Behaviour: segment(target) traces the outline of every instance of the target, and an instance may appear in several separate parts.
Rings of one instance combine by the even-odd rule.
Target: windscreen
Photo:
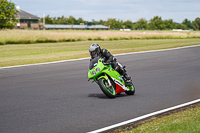
[[[96,66],[97,66],[98,62],[98,61],[100,58],[101,57],[97,57],[93,59],[91,59],[89,66],[90,71],[92,69]]]

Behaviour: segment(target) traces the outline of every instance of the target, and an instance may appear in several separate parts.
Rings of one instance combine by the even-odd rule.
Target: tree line
[[[81,18],[79,18],[77,19],[72,16],[67,17],[61,16],[63,17],[50,17],[48,14],[45,18],[45,24],[72,24],[77,25],[81,24],[90,25],[101,25],[108,26],[112,29],[121,29],[126,28],[126,29],[145,30],[163,30],[180,29],[187,30],[191,29],[196,30],[200,30],[200,19],[198,16],[195,20],[191,21],[187,19],[187,18],[182,21],[182,23],[177,23],[172,20],[173,19],[163,20],[160,16],[156,16],[151,19],[148,22],[146,19],[142,18],[137,21],[138,22],[133,22],[129,20],[125,21],[118,19],[118,20],[115,18],[109,18],[105,21],[103,20],[95,21],[93,18],[92,22],[90,22],[86,21]],[[40,20],[41,24],[43,22],[43,18],[41,18]]]
[[[77,25],[81,24],[90,25],[102,25],[107,26],[112,29],[123,29],[121,28],[140,30],[162,30],[179,29],[188,30],[186,29],[200,30],[200,19],[198,16],[195,20],[191,21],[186,18],[182,23],[177,23],[172,20],[173,19],[164,20],[159,16],[154,17],[148,21],[146,19],[142,18],[137,21],[138,22],[133,22],[129,20],[125,21],[119,19],[113,18],[109,18],[105,21],[101,19],[102,20],[97,21],[93,20],[90,22],[86,21],[81,18],[76,19],[72,16],[67,17],[61,16],[63,17],[51,17],[48,15],[44,17],[45,21],[45,24],[72,24]],[[17,13],[16,6],[13,2],[6,0],[0,0],[0,29],[10,28],[14,28],[14,27],[18,21],[15,16]],[[39,21],[39,22],[43,23],[43,19],[42,17]]]
[[[16,19],[15,15],[17,12],[16,7],[15,9],[15,4],[6,0],[0,0],[0,29],[7,28],[13,28],[18,20]]]

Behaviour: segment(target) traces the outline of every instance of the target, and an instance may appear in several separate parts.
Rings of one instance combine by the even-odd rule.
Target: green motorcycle
[[[88,75],[89,80],[92,79],[97,83],[105,95],[110,98],[115,98],[116,96],[116,94],[120,94],[120,93],[124,92],[128,95],[133,95],[135,92],[135,88],[133,84],[125,86],[125,82],[122,75],[121,75],[116,71],[113,69],[111,65],[107,65],[103,63],[103,58],[99,57],[97,57],[95,58],[90,60],[89,70]]]

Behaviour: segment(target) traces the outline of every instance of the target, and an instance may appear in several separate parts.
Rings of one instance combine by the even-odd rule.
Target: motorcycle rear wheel
[[[115,94],[115,90],[113,86],[109,87],[108,86],[108,81],[106,79],[102,78],[100,79],[99,79],[98,83],[101,89],[106,96],[110,98],[115,98],[116,92]]]

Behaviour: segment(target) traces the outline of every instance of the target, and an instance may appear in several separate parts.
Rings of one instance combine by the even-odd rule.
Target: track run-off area
[[[129,120],[143,116],[169,108],[196,100],[200,98],[200,45],[196,46],[193,46],[163,50],[130,53],[115,55],[118,60],[121,64],[125,65],[128,73],[131,77],[136,88],[136,92],[134,96],[129,96],[124,93],[120,94],[114,99],[107,98],[100,89],[97,84],[87,81],[87,75],[89,62],[89,58],[66,61],[64,61],[9,67],[0,68],[0,132],[17,133],[25,133],[29,132],[40,133],[73,133],[97,131],[97,130]]]

